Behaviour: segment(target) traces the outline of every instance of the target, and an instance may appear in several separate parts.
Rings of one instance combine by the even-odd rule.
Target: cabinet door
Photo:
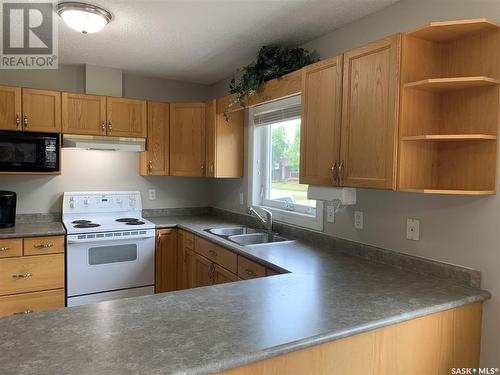
[[[93,95],[78,94],[62,92],[62,128],[64,133],[91,135],[106,135],[106,97]]]
[[[336,165],[340,157],[340,143],[342,92],[342,55],[306,67],[303,72],[301,135],[300,172],[300,183],[305,184],[331,186],[337,184],[336,171]]]
[[[177,229],[162,229],[157,231],[157,236],[155,258],[155,292],[159,293],[177,290],[177,258],[178,254],[177,249]]]
[[[54,91],[22,88],[22,95],[23,117],[23,127],[25,131],[46,132],[61,132],[61,93]]]
[[[205,176],[210,177],[215,177],[216,167],[215,161],[216,155],[216,116],[217,118],[216,109],[216,100],[213,100],[206,102],[205,107],[205,159],[206,167]]]
[[[214,265],[215,269],[213,278],[214,280],[214,284],[220,284],[232,282],[237,281],[239,280],[237,275],[217,265]]]
[[[194,252],[191,254],[193,255],[191,268],[192,270],[192,286],[193,288],[206,286],[213,285],[213,274],[215,265],[208,259]]]
[[[169,103],[147,102],[147,123],[148,127],[147,136],[147,151],[140,154],[140,175],[154,175],[165,176],[169,174]]]
[[[174,176],[204,176],[205,141],[204,137],[205,125],[205,103],[184,103],[182,104],[171,104],[170,109],[170,174]]]
[[[143,138],[147,135],[146,102],[147,101],[112,97],[107,97],[107,118],[108,122],[107,127],[107,135],[113,136],[134,137],[139,137]]]
[[[395,35],[366,45],[348,52],[344,54],[343,103],[341,137],[341,157],[343,164],[341,179],[344,186],[390,189],[395,189],[395,165],[399,90],[400,35]]]
[[[243,177],[244,151],[244,110],[239,110],[230,112],[228,122],[224,117],[223,113],[217,114],[216,121],[215,146],[216,151],[215,164],[215,177],[222,178],[238,178]]]
[[[21,121],[21,88],[16,87],[4,86],[0,86],[0,130],[22,130]]]

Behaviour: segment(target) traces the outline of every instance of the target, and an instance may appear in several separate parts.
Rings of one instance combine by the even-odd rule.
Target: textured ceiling
[[[59,33],[59,48],[60,64],[80,64],[85,63],[124,69],[127,73],[161,77],[208,84],[215,83],[233,73],[236,69],[252,60],[260,46],[281,44],[293,46],[301,44],[394,3],[399,0],[261,0],[257,1],[241,0],[224,1],[218,0],[168,0],[162,1],[112,0],[86,1],[103,6],[113,13],[115,18],[101,33],[82,35],[70,29],[60,20]]]

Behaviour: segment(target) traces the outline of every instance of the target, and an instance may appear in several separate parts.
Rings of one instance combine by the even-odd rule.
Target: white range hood
[[[142,138],[129,138],[121,137],[101,136],[81,135],[63,134],[63,148],[71,148],[93,150],[121,151],[138,152],[145,151],[146,140]]]

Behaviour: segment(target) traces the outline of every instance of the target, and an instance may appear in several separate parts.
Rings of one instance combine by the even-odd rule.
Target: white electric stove
[[[72,306],[154,293],[154,271],[155,225],[142,217],[142,205],[140,191],[117,191],[115,192],[65,192],[63,199],[63,222],[67,231],[67,305]]]

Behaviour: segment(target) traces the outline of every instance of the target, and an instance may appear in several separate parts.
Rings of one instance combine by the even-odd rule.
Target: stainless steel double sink
[[[217,228],[207,229],[206,231],[210,233],[227,239],[233,242],[243,246],[247,246],[280,242],[284,242],[288,240],[280,235],[249,227],[230,227],[226,228]]]

